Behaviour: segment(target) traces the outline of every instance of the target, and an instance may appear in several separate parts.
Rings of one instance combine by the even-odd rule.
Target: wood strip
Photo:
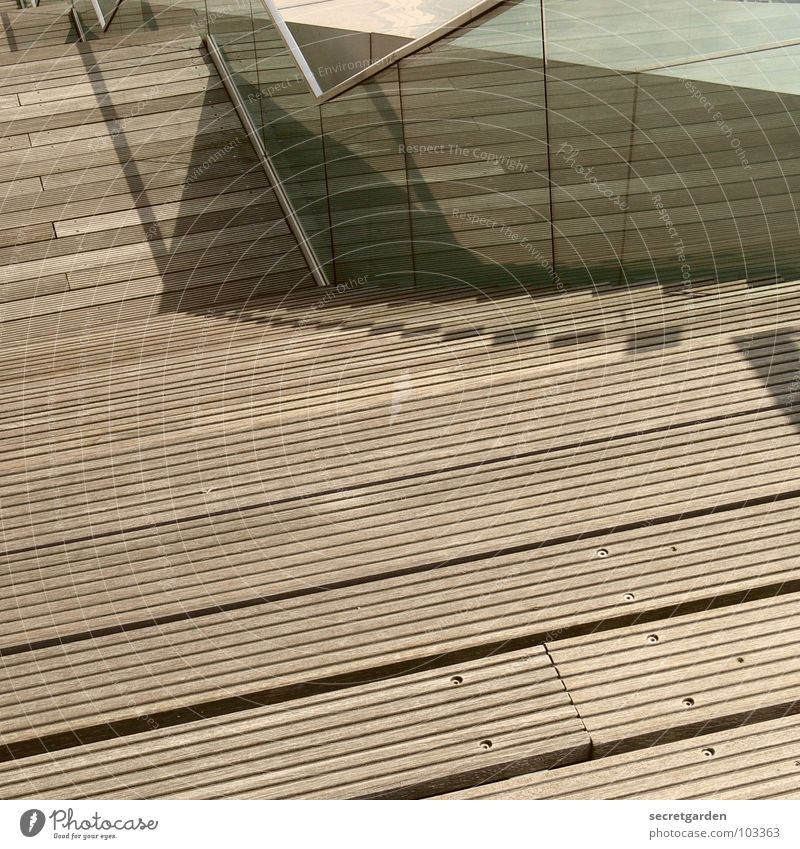
[[[76,49],[71,56],[58,56],[48,59],[28,62],[21,58],[13,67],[13,71],[7,67],[0,67],[0,90],[12,86],[58,79],[63,80],[71,76],[84,76],[100,72],[98,64],[93,58],[77,49],[84,45],[75,44]],[[153,64],[183,58],[194,59],[203,45],[198,41],[172,44],[167,44],[154,55],[152,45],[135,48],[121,48],[111,53],[104,53],[97,57],[102,63],[102,72],[114,74],[127,73],[134,75]]]
[[[796,712],[800,706],[800,665],[795,648],[800,597],[793,594],[735,605],[731,607],[547,644],[555,664],[593,740],[595,756],[687,736],[687,729],[727,727]]]
[[[69,191],[41,192],[35,197],[33,204],[22,206],[30,199],[27,195],[4,204],[2,208],[19,206],[24,208],[0,216],[0,232],[11,227],[25,227],[54,221],[56,234],[62,237],[113,228],[100,226],[95,230],[86,230],[71,223],[126,212],[138,219],[124,226],[151,223],[151,209],[156,208],[181,212],[175,218],[196,213],[208,197],[229,195],[234,191],[261,189],[254,196],[263,195],[266,203],[272,199],[272,193],[263,171],[249,174],[232,175],[214,180],[201,180],[158,188],[145,188],[136,180],[129,181],[134,185],[114,184],[118,193],[106,192],[98,197],[63,199]],[[31,268],[28,262],[17,265],[10,265],[1,269],[4,279],[12,279],[19,273]],[[62,216],[71,212],[80,214],[68,219]],[[97,194],[94,190],[86,194]],[[151,233],[151,237],[161,234]]]
[[[5,203],[9,198],[38,192],[42,190],[42,182],[39,177],[30,178],[12,181],[0,184],[0,199]]]
[[[72,188],[96,181],[102,182],[120,180],[133,175],[146,183],[156,175],[178,169],[182,169],[188,174],[208,161],[208,155],[202,147],[199,151],[181,150],[153,158],[93,167],[90,172],[80,169],[44,175],[42,181],[44,189]],[[214,169],[227,166],[233,167],[244,163],[256,163],[256,157],[250,146],[240,145],[215,162]],[[215,98],[219,98],[220,92],[212,92]],[[203,102],[210,96],[204,93]],[[165,102],[174,102],[168,98]],[[113,120],[115,116],[108,116]]]
[[[208,92],[222,88],[222,82],[208,74],[204,77],[197,77],[182,81],[163,82],[156,84],[121,90],[109,93],[101,93],[77,97],[70,97],[62,101],[53,101],[20,106],[15,109],[10,109],[2,116],[7,122],[51,116],[55,113],[73,113],[84,110],[117,109],[133,104],[137,104],[157,96],[157,99],[181,96],[191,98],[203,97]]]
[[[215,107],[194,106],[140,115],[136,115],[113,122],[99,121],[91,123],[83,122],[70,126],[31,134],[31,146],[71,142],[80,139],[96,139],[161,127],[170,122],[179,121],[184,123],[233,113],[233,107],[230,103]]]
[[[160,73],[182,68],[209,66],[211,62],[205,54],[193,48],[191,51],[163,54],[140,59],[133,65],[129,60],[123,64],[104,61],[101,66],[96,67],[75,65],[68,71],[63,69],[29,74],[21,73],[8,80],[0,80],[0,91],[4,94],[39,91],[54,87],[65,87],[71,76],[75,78],[73,84],[92,82],[96,89],[102,91],[106,81],[119,79],[134,80],[137,75],[143,73]]]
[[[134,78],[114,79],[104,82],[102,90],[98,92],[96,86],[86,82],[75,83],[71,85],[49,88],[45,90],[21,92],[18,96],[22,106],[48,103],[52,101],[78,101],[84,97],[98,98],[118,92],[131,93],[150,86],[159,86],[166,83],[204,81],[217,76],[207,64],[202,66],[173,70],[168,73],[152,72],[137,74]]]
[[[559,447],[546,456],[507,458],[477,470],[472,464],[457,471],[422,469],[421,480],[350,492],[350,488],[376,481],[375,473],[365,469],[320,467],[309,457],[301,470],[282,462],[281,455],[252,436],[233,440],[222,431],[172,449],[168,459],[155,447],[84,468],[80,462],[61,468],[57,479],[49,478],[47,465],[36,459],[4,464],[4,544],[9,551],[81,535],[90,515],[93,531],[115,533],[148,520],[167,521],[211,511],[275,506],[275,515],[286,531],[293,527],[298,541],[312,535],[311,514],[317,512],[316,538],[333,511],[341,517],[335,533],[358,538],[366,548],[394,534],[399,545],[412,536],[417,544],[435,537],[459,550],[466,541],[486,540],[491,531],[498,545],[530,544],[548,538],[569,522],[573,532],[588,532],[612,526],[615,516],[624,515],[626,522],[657,518],[681,509],[703,509],[744,498],[776,496],[793,489],[790,457],[796,438],[795,427],[780,410],[738,415],[734,420],[678,426],[666,432],[620,438],[608,444]],[[407,454],[393,455],[378,477],[408,475]],[[112,487],[116,501],[96,508],[93,502]],[[684,490],[689,479],[700,481],[687,502]],[[26,499],[19,498],[19,484],[24,479],[30,491]],[[442,505],[443,493],[457,491],[460,497]],[[58,510],[60,525],[55,529],[47,518]],[[318,491],[342,491],[343,495],[314,497]],[[304,507],[276,507],[280,502],[302,502]],[[415,513],[418,533],[411,533]]]
[[[281,268],[298,268],[302,266],[296,259],[297,243],[284,224],[285,235],[268,231],[239,244],[221,239],[221,245],[212,245],[200,251],[181,250],[172,252],[166,258],[150,257],[128,264],[71,272],[67,274],[71,289],[75,290],[92,286],[106,285],[125,280],[146,279],[155,276],[162,276],[166,289],[177,274],[197,285],[199,280],[208,281],[210,277],[218,274],[221,265],[228,269],[225,273],[226,279],[238,279],[251,276],[260,270],[266,275]]]
[[[313,696],[297,701],[88,746],[0,766],[0,790],[7,799],[37,789],[36,797],[215,798],[338,798],[371,797],[415,798],[444,789],[461,787],[485,775],[506,775],[568,763],[588,757],[588,739],[544,651],[539,647],[499,658],[473,662]],[[26,720],[9,727],[9,740],[28,731]]]
[[[261,481],[268,477],[272,483],[272,498],[305,496],[313,494],[315,487],[330,485],[333,480],[339,486],[351,486],[365,483],[375,479],[379,473],[394,475],[401,467],[407,472],[413,470],[430,474],[445,465],[456,445],[460,452],[464,452],[464,430],[453,432],[454,440],[443,453],[437,455],[438,448],[426,455],[425,460],[429,465],[416,469],[408,469],[409,458],[417,449],[417,441],[421,437],[410,430],[407,437],[407,447],[399,452],[393,452],[387,457],[384,444],[373,442],[365,456],[371,460],[367,467],[372,472],[360,471],[358,477],[350,477],[354,472],[334,456],[320,468],[319,462],[310,446],[304,446],[303,466],[297,465],[297,459],[286,456],[272,457],[268,448],[269,438],[264,434],[264,449],[259,452],[261,459],[254,469],[248,460],[234,457],[239,439],[234,435],[238,430],[250,445],[252,409],[248,418],[243,420],[237,429],[235,422],[230,422],[223,431],[215,427],[209,429],[206,436],[193,442],[196,450],[214,457],[221,446],[225,446],[225,450],[234,465],[247,465],[248,474],[240,479],[254,497]],[[69,455],[64,456],[62,505],[70,505],[70,512],[79,509],[75,500],[89,483],[102,480],[102,475],[110,473],[105,458],[105,449],[98,447],[97,454],[98,463],[91,465],[92,456],[83,448],[74,457],[71,466]],[[160,457],[164,444],[160,436],[149,443],[140,440],[130,443],[127,456],[125,451],[115,450],[114,477],[119,495],[124,493],[126,482],[142,481],[142,471],[154,466],[162,467],[162,461],[155,463],[155,457]],[[174,498],[182,491],[189,497],[192,477],[188,477],[188,457],[192,452],[186,452],[185,448],[175,448],[174,460],[170,462],[168,477],[159,479],[155,489],[166,489],[169,479],[169,488]],[[741,399],[746,405],[735,412],[747,412],[762,406],[761,398],[769,398],[758,378],[750,376],[749,368],[739,356],[735,345],[731,351],[732,363],[740,362],[744,368],[741,377],[752,379],[754,394],[748,402],[744,394]],[[525,440],[525,418],[523,414],[508,435],[515,434],[513,439],[502,438],[498,446],[500,459],[507,463],[510,455],[516,454],[521,443],[517,439]],[[24,467],[31,500],[36,498],[37,478],[45,474],[48,464],[43,456],[26,458]],[[396,387],[390,384],[386,388],[384,419],[396,438],[397,432],[391,406]],[[353,421],[353,440],[345,440],[349,451],[356,442],[365,438],[358,433],[364,413],[355,406]],[[553,409],[554,439],[564,427],[560,414],[561,400],[557,398],[549,402]],[[638,416],[649,415],[655,399],[650,397],[639,409]],[[214,469],[209,486],[216,488],[212,479],[222,472],[215,459],[209,462],[209,470]],[[416,405],[423,409],[425,404],[430,405],[430,399],[423,388]],[[686,379],[681,375],[676,382],[676,391],[682,395],[686,392],[684,385]],[[776,412],[764,413],[778,427],[782,414]],[[467,415],[464,424],[469,429],[474,422],[474,413],[466,408]],[[472,446],[476,452],[486,451],[486,442],[475,441]],[[341,427],[342,408],[337,408],[336,422],[331,425],[334,429]],[[301,402],[298,407],[300,423],[305,414],[306,402]],[[416,418],[413,414],[415,403],[411,401],[412,414],[409,424],[412,428],[416,427]],[[783,379],[785,392],[791,381],[789,369]],[[563,443],[555,442],[549,444],[545,442],[542,448],[559,448]],[[655,380],[652,385],[653,392],[664,391],[659,386],[659,381]],[[738,420],[731,425],[731,433],[735,433],[741,424]],[[52,481],[48,476],[46,488],[42,477],[41,490],[46,491]],[[575,434],[575,443],[588,435],[584,432]],[[585,411],[580,411],[576,418],[580,422],[587,417]],[[727,425],[712,425],[721,435]],[[18,509],[12,496],[9,507],[12,512]],[[507,385],[513,393],[519,394],[518,388],[512,383]],[[8,470],[9,475],[20,474],[18,470],[11,466]],[[482,409],[481,395],[476,397],[477,409]],[[621,392],[627,392],[624,377],[621,384]],[[710,390],[712,395],[720,391],[717,385]],[[605,433],[601,430],[591,436],[603,437]],[[285,489],[277,482],[282,479],[286,480]],[[611,399],[612,408],[618,406],[616,399]],[[441,386],[436,386],[432,391],[441,393]],[[726,443],[732,445],[734,441],[725,436]],[[441,440],[433,440],[432,444],[437,447]],[[768,341],[766,357],[771,356]],[[201,469],[207,468],[206,461],[202,461]],[[647,427],[646,421],[642,420],[642,429]],[[367,439],[375,440],[371,431]],[[593,399],[590,403],[593,410],[596,404]],[[636,432],[635,424],[629,432]],[[184,438],[175,436],[175,442]],[[9,477],[9,486],[15,480]],[[281,415],[281,428],[285,425]],[[463,385],[457,390],[463,393]],[[195,425],[194,434],[199,433]],[[280,384],[286,380],[281,377]],[[298,435],[302,439],[302,430]]]
[[[440,797],[446,799],[709,799],[721,800],[796,798],[800,789],[796,753],[800,740],[800,721],[796,715],[746,726],[728,731],[702,735],[691,740],[672,743],[555,770],[533,773],[503,782],[492,783]]]
[[[161,675],[180,680],[180,672],[195,671],[197,677],[231,646],[248,644],[273,688],[289,687],[333,677],[358,678],[372,669],[486,647],[557,639],[568,631],[595,631],[684,606],[707,607],[723,599],[770,587],[773,593],[796,578],[792,570],[800,540],[794,529],[799,503],[794,499],[777,505],[748,507],[588,538],[547,544],[521,553],[498,555],[486,548],[463,562],[444,562],[433,552],[407,556],[388,548],[383,576],[360,567],[352,549],[341,548],[333,565],[349,566],[350,584],[337,589],[295,581],[298,598],[281,597],[293,587],[281,568],[292,564],[272,548],[266,522],[255,516],[225,516],[130,532],[119,538],[89,540],[4,559],[2,649],[84,635],[55,654],[80,673],[84,695],[102,705],[107,674],[126,677],[137,693],[156,688]],[[55,697],[71,685],[55,663],[45,675]],[[20,677],[52,654],[37,651],[19,666]],[[149,627],[87,639],[86,632],[138,625]],[[191,610],[207,612],[185,621],[166,622]],[[234,607],[271,597],[276,600],[238,610]],[[218,604],[232,607],[224,613],[211,612]]]
[[[57,274],[32,280],[20,281],[14,283],[0,284],[0,301],[6,302],[47,295],[66,291],[70,288],[65,274]]]
[[[58,295],[48,295],[4,305],[0,308],[0,321],[17,321],[45,315],[59,315],[70,310],[82,310],[100,304],[108,304],[120,300],[162,296],[165,292],[179,291],[216,284],[229,284],[236,293],[242,291],[236,284],[247,281],[260,274],[260,284],[256,290],[263,293],[291,291],[295,287],[310,287],[314,285],[304,261],[297,257],[293,257],[294,261],[291,268],[284,270],[259,260],[248,263],[225,263],[196,273],[192,271],[167,274],[125,282],[87,288]]]
[[[317,294],[313,322],[305,311],[296,317],[293,312],[303,305],[286,300],[268,306],[272,330],[251,340],[252,325],[241,314],[234,343],[226,323],[217,323],[204,330],[209,352],[200,354],[212,367],[215,345],[226,348],[226,384],[235,383],[238,366],[250,370],[253,356],[258,355],[262,392],[267,392],[271,384],[285,398],[301,392],[323,401],[332,388],[338,398],[346,385],[381,393],[412,369],[417,393],[428,379],[446,383],[451,379],[450,361],[465,374],[462,379],[495,373],[499,381],[513,377],[524,349],[526,369],[552,381],[557,376],[553,370],[583,361],[584,367],[591,367],[593,353],[597,364],[631,363],[630,324],[622,322],[612,336],[608,316],[602,321],[609,334],[593,343],[591,334],[583,334],[590,341],[582,342],[577,304],[573,317],[573,333],[565,337],[557,324],[529,325],[532,303],[526,298],[483,304],[471,302],[445,314],[452,323],[450,330],[430,302],[422,308],[418,325],[403,314],[413,305],[394,309],[386,333],[375,334],[372,323],[354,322],[352,330],[334,315],[320,323],[321,303]],[[664,307],[653,309],[653,318],[645,307],[636,311],[636,353],[668,355],[672,347],[660,348],[668,329],[691,317],[690,329],[682,330],[681,341],[673,353],[702,356],[735,343],[715,340],[715,333],[731,333],[762,349],[770,343],[760,337],[772,327],[774,310],[779,309],[788,322],[797,314],[797,305],[792,306],[792,286],[778,286],[763,290],[741,290],[746,301],[725,305],[700,302],[710,317],[700,321],[702,310],[687,312],[679,299],[673,304],[674,316],[661,314]],[[107,367],[97,357],[107,357],[108,346],[93,336],[80,342],[80,351],[92,350],[92,367],[80,359],[81,377],[66,384],[64,378],[38,377],[33,371],[27,379],[26,408],[34,413],[38,397],[71,404],[77,394],[86,401],[96,394],[106,399]],[[139,397],[148,382],[139,372],[149,360],[141,345],[141,329],[133,329],[128,340],[119,324],[114,325],[114,385],[120,393],[130,386]],[[168,383],[186,384],[180,370],[186,366],[194,369],[197,354],[180,353],[182,338],[191,344],[195,331],[190,316],[165,316],[162,331],[151,322],[147,328],[148,339],[154,340],[157,332],[169,334],[170,368],[156,379],[160,392],[164,392]],[[17,367],[9,349],[6,372],[10,382],[36,365],[32,345],[26,335]],[[70,336],[66,336],[56,358],[48,352],[48,370],[70,363]],[[339,355],[357,345],[363,354],[362,365],[349,365],[345,375],[341,371]],[[124,376],[123,361],[134,357],[136,375],[129,381]],[[499,338],[506,333],[510,346],[486,346],[486,338]],[[587,320],[596,321],[597,308],[591,299],[585,302]],[[291,374],[272,375],[273,363],[293,366]],[[14,392],[3,392],[9,410],[18,407]],[[255,305],[247,310],[263,322],[265,308]],[[309,357],[324,344],[325,356],[309,364]],[[450,340],[446,351],[435,344],[438,338]],[[551,382],[544,386],[546,396],[557,395]],[[325,313],[336,310],[335,299],[325,306]],[[425,332],[432,319],[437,333]],[[469,309],[470,321],[464,324],[463,310]],[[329,328],[337,330],[335,345]],[[537,319],[547,318],[539,307]],[[518,335],[509,329],[522,325]],[[740,290],[732,289],[730,295],[735,298]],[[38,328],[34,338],[42,338]]]
[[[125,104],[108,105],[95,108],[91,107],[62,112],[39,112],[28,109],[33,113],[26,117],[17,116],[15,120],[5,121],[4,115],[0,115],[0,132],[38,132],[105,121],[126,121],[133,117],[188,108],[226,103],[228,99],[225,89],[214,88],[185,95],[168,95],[158,96],[162,91],[154,89],[149,90],[137,101]],[[94,174],[88,173],[84,179],[95,179]],[[103,172],[96,179],[104,179]]]
[[[28,276],[32,269],[34,277],[43,269],[61,262],[64,270],[76,270],[97,265],[120,263],[133,259],[152,258],[186,250],[196,250],[204,245],[210,247],[241,242],[251,242],[274,232],[276,236],[286,231],[281,219],[275,220],[277,203],[267,203],[242,210],[236,208],[194,216],[190,218],[178,218],[158,223],[158,239],[147,240],[149,227],[140,225],[113,231],[99,231],[91,234],[26,244],[25,255],[30,261],[16,267],[15,277],[22,279]],[[0,250],[0,257],[14,261],[21,253],[11,247]],[[31,368],[36,357],[38,347],[36,341],[30,340]],[[70,358],[65,351],[64,366],[68,366]],[[58,364],[50,366],[59,372]],[[7,351],[12,354],[10,341]],[[29,367],[29,376],[34,379]]]
[[[190,198],[179,202],[159,204],[151,206],[138,206],[135,210],[131,210],[59,220],[54,225],[57,237],[71,236],[101,230],[140,224],[149,224],[173,218],[193,215],[233,208],[244,208],[250,205],[259,205],[272,198],[272,189],[266,188],[262,190],[235,191],[210,194],[204,197]]]
[[[38,162],[43,162],[51,158],[58,160],[83,155],[85,164],[91,162],[93,157],[109,152],[116,152],[125,159],[135,156],[138,146],[159,141],[174,140],[237,129],[241,130],[241,126],[236,115],[228,111],[227,114],[217,115],[211,120],[196,122],[189,119],[185,122],[181,121],[157,128],[119,134],[114,134],[110,126],[106,137],[95,139],[90,147],[82,140],[27,148],[23,150],[0,153],[0,169],[18,165],[31,166]],[[229,133],[229,137],[234,137],[236,133]]]

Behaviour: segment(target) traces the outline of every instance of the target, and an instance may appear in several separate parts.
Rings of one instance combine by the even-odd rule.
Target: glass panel
[[[337,280],[367,279],[387,283],[398,280],[405,283],[412,281],[414,276],[410,234],[407,177],[403,147],[403,126],[397,70],[395,66],[322,106],[325,153],[327,161],[328,193]]]
[[[545,27],[539,0],[507,2],[319,106],[259,0],[239,16],[209,10],[208,18],[277,171],[331,280],[363,278],[441,285],[462,280],[477,286],[510,283],[552,292],[565,288],[621,286],[656,279],[663,282],[795,273],[798,221],[793,199],[800,177],[793,98],[800,96],[800,46],[773,46],[800,38],[800,4],[694,0],[664,4],[647,0],[544,0]],[[351,39],[353,62],[366,51],[366,40]],[[341,79],[342,69],[330,68],[330,78]],[[310,36],[325,36],[319,25]]]
[[[779,274],[787,277],[798,273],[796,242],[799,227],[795,196],[800,186],[800,153],[794,107],[800,105],[797,69],[800,65],[800,47],[790,47],[676,67],[657,74],[640,75],[640,93],[632,158],[634,177],[631,187],[630,235],[626,245],[625,266],[632,279],[638,274],[679,277],[680,264],[696,279],[709,276],[723,280]],[[686,259],[679,264],[674,257],[680,246]]]
[[[632,76],[601,68],[551,61],[548,54],[547,77],[550,141],[550,171],[552,182],[554,228],[554,262],[561,279],[570,287],[596,287],[618,283],[623,249],[629,173],[628,163],[634,114],[635,84]]]
[[[797,47],[764,49],[800,37],[800,8],[795,4],[696,0],[661,3],[614,0],[545,0],[556,268],[572,284],[602,286],[658,280],[684,282],[792,272],[796,259],[787,248],[798,228],[793,202],[796,141],[791,99],[796,84]]]
[[[711,57],[722,52],[742,53],[775,45],[796,36],[800,7],[793,3],[742,2],[738,0],[610,0],[544,0],[549,60],[624,71],[641,70]]]
[[[411,197],[411,219],[414,262],[418,283],[460,279],[480,287],[490,284],[554,286],[552,262],[540,3],[527,0],[505,4],[426,50],[400,61],[402,105]]]
[[[220,47],[240,95],[262,137],[265,148],[324,271],[330,274],[332,257],[325,171],[325,156],[320,124],[320,111],[286,46],[276,30],[267,10],[259,0],[244,1],[238,14],[231,14],[228,0],[218,0],[219,6],[208,3],[208,27]]]

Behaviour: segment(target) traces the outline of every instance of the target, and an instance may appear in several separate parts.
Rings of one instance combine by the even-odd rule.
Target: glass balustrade
[[[433,34],[387,25],[378,33],[374,8],[367,25],[340,7],[341,19],[301,17],[307,4],[285,0],[283,10],[256,0],[207,0],[208,27],[329,282],[365,277],[386,283],[467,281],[481,287],[506,283],[549,292],[657,282],[690,286],[693,281],[795,274],[798,219],[794,199],[800,172],[800,148],[794,112],[800,53],[800,4],[725,0],[523,0],[446,8],[461,21]]]

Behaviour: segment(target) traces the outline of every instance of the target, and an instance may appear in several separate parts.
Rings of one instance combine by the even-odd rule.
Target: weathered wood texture
[[[586,757],[590,742],[544,650],[540,647],[513,654],[362,685],[349,690],[317,695],[301,700],[183,725],[0,766],[0,794],[5,798],[114,798],[284,798],[417,797],[483,779],[573,762]]]
[[[800,741],[800,720],[795,715],[676,742],[549,771],[541,771],[505,781],[486,784],[440,798],[461,799],[796,799],[800,793],[800,771],[797,760],[797,748]]]

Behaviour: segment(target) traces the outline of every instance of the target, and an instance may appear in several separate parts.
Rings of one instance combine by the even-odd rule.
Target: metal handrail
[[[107,16],[97,0],[90,0],[94,12],[102,32],[106,32],[117,12],[123,0],[118,0]],[[72,0],[70,7],[70,14],[81,42],[87,42],[86,32],[83,26],[79,12],[75,5],[75,0]],[[40,0],[34,0],[37,4]]]
[[[262,0],[279,34],[318,104],[325,103],[348,91],[365,80],[374,76],[388,67],[441,39],[487,12],[507,2],[507,0],[482,0],[429,32],[379,59],[359,71],[326,91],[322,91],[307,62],[284,17],[273,0]]]
[[[313,247],[272,163],[269,154],[232,78],[222,52],[213,35],[209,34],[205,38],[206,47],[227,91],[233,102],[238,115],[270,181],[277,200],[289,228],[298,244],[300,250],[308,265],[314,279],[318,286],[328,286],[329,282]]]

